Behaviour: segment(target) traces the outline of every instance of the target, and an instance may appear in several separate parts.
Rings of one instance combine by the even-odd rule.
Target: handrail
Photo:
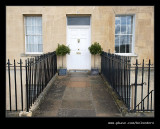
[[[139,104],[137,104],[136,109],[141,103],[142,105],[142,101],[143,103],[145,99],[153,92],[155,91],[153,90],[152,90],[148,93],[150,94],[148,94],[143,98]],[[134,108],[134,110],[135,110],[135,109]]]

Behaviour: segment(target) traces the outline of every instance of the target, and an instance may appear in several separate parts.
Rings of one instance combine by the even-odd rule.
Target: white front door
[[[91,55],[88,49],[88,48],[91,44],[90,39],[90,26],[68,26],[67,29],[67,46],[68,44],[71,50],[70,55],[67,55],[67,69],[70,70],[76,70],[74,69],[81,70],[90,70],[91,68]]]

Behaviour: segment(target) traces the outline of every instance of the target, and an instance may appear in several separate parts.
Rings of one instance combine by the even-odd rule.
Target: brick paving
[[[118,109],[109,93],[107,91],[106,86],[103,81],[101,77],[102,76],[91,76],[87,73],[73,72],[74,73],[70,73],[66,76],[58,76],[57,80],[54,83],[47,95],[46,95],[44,100],[36,111],[33,117],[121,117],[121,115]]]

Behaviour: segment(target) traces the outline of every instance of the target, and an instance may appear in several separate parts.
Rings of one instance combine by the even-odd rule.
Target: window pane
[[[26,34],[28,35],[32,34],[32,27],[30,26],[26,26]]]
[[[42,44],[42,37],[40,36],[34,36],[34,44]]]
[[[132,30],[132,26],[127,26],[127,34],[132,34],[133,33]]]
[[[42,27],[40,26],[35,26],[35,34],[37,35],[41,35],[42,33]]]
[[[28,44],[26,45],[27,49],[26,51],[29,52],[33,52],[33,44]]]
[[[125,53],[125,45],[127,40],[127,36],[120,36],[120,53]]]
[[[33,36],[35,33],[35,26],[32,26],[32,32],[31,32]]]
[[[126,25],[126,16],[121,16],[121,25]]]
[[[121,34],[126,34],[126,26],[121,26]]]
[[[90,25],[90,17],[86,16],[87,17],[67,17],[67,25]]]
[[[132,45],[131,46],[132,40],[132,36],[127,36],[126,51],[126,53],[131,53],[131,49]]]
[[[126,16],[127,20],[127,25],[132,25],[132,16]]]
[[[31,52],[34,52],[34,44],[30,44],[31,50],[30,48]]]
[[[120,36],[120,43],[125,44],[127,43],[127,35],[124,35]]]
[[[38,47],[38,52],[42,52],[42,44],[39,44]]]
[[[32,22],[32,18],[31,17],[27,17],[26,16],[25,21],[26,26],[31,26]]]
[[[33,51],[31,52],[39,52],[38,49],[38,44],[34,44],[32,45]]]
[[[42,44],[42,36],[37,36],[38,38],[38,44]]]
[[[130,44],[132,43],[132,35],[127,35],[127,43]]]
[[[29,46],[30,45],[26,44],[26,52],[29,52]]]
[[[130,52],[130,48],[129,50],[130,47],[130,44],[126,44],[126,53],[129,53]]]
[[[115,53],[119,53],[119,36],[115,36]]]
[[[125,44],[121,45],[120,46],[120,53],[125,53]]]
[[[131,46],[132,48],[131,44],[126,44],[126,53],[131,53]]]
[[[38,36],[34,36],[34,44],[38,44]]]
[[[34,17],[32,17],[32,24],[31,22],[32,26],[35,26],[35,22],[36,18]]]
[[[42,24],[42,18],[40,17],[36,17],[35,25],[37,26],[41,26]]]
[[[34,42],[34,36],[26,36],[27,44],[33,44]]]
[[[121,26],[117,25],[115,27],[115,34],[120,34],[120,27]]]
[[[116,17],[115,20],[115,25],[120,25],[120,17]]]

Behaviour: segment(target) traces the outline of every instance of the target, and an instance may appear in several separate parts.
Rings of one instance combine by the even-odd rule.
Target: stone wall
[[[135,35],[134,48],[134,52],[136,56],[132,58],[133,63],[137,58],[140,62],[143,58],[146,60],[151,59],[151,61],[154,65],[154,6],[7,6],[6,9],[6,59],[12,59],[10,60],[17,59],[21,58],[25,64],[24,60],[32,55],[25,55],[25,45],[24,22],[24,15],[33,14],[42,14],[42,20],[43,42],[43,53],[54,51],[57,47],[58,43],[62,44],[66,44],[66,15],[73,14],[77,15],[82,14],[91,14],[91,43],[95,42],[95,41],[100,43],[104,51],[114,53],[114,43],[115,37],[114,39],[115,27],[115,15],[120,14],[131,14],[135,15]],[[96,64],[100,69],[100,57],[97,56]],[[60,61],[58,57],[58,69],[61,64],[61,59]],[[66,58],[64,58],[64,63],[66,66]],[[93,56],[92,58],[92,67],[93,65]]]

